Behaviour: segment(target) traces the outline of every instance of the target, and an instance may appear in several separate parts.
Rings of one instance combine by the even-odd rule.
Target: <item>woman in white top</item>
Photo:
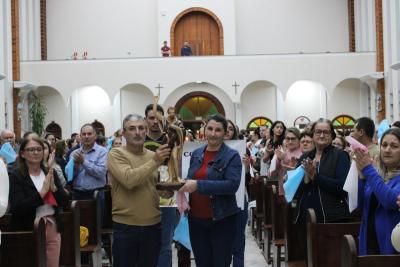
[[[43,164],[44,146],[42,140],[36,137],[31,137],[28,139],[23,139],[20,148],[18,162],[18,166],[10,175],[10,204],[12,217],[11,222],[12,227],[18,230],[32,230],[34,219],[38,217],[44,217],[46,222],[46,233],[47,267],[59,266],[59,258],[61,241],[61,237],[58,231],[59,222],[57,220],[57,214],[61,208],[68,204],[69,196],[60,183],[56,173],[52,169],[48,170]]]

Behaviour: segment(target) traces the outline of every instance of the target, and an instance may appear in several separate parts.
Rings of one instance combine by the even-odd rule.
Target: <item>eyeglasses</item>
[[[25,148],[24,151],[29,152],[27,153],[34,154],[35,152],[39,153],[43,152],[43,148],[41,147],[31,147],[29,148]]]
[[[299,143],[306,144],[310,144],[313,142],[310,140],[303,140]]]
[[[331,135],[331,131],[329,130],[322,130],[318,129],[314,131],[314,134],[319,136],[323,134],[329,136]]]
[[[285,140],[288,142],[295,142],[297,139],[298,141],[297,137],[285,137]]]

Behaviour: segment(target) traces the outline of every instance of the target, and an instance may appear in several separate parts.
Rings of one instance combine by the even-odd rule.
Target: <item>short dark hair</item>
[[[400,121],[394,121],[396,122],[392,123],[392,126],[399,128],[400,128]]]
[[[70,139],[73,139],[78,135],[80,134],[76,133],[72,133],[70,137],[72,138]]]
[[[302,132],[301,131],[300,138],[299,137],[300,141],[303,137],[307,136],[311,138],[313,137],[313,135],[311,131],[306,130]]]
[[[358,119],[357,120],[356,128],[359,130],[362,129],[370,139],[372,139],[374,135],[375,131],[375,125],[372,119],[367,117],[362,117]]]
[[[206,127],[209,121],[213,120],[217,122],[222,124],[224,131],[227,132],[227,125],[228,123],[226,119],[223,115],[219,114],[213,114],[215,115],[210,115],[207,117],[205,127]]]
[[[145,111],[145,117],[147,117],[149,111],[153,109],[153,104],[150,104],[146,106]],[[164,117],[164,111],[162,107],[161,106],[157,104],[157,111],[161,113]]]
[[[332,139],[333,141],[336,137],[336,133],[333,126],[332,122],[329,119],[321,118],[317,120],[312,126],[311,131],[314,137],[314,133],[316,125],[320,123],[327,123],[329,126],[331,134]]]
[[[94,133],[97,134],[95,127],[94,128],[93,124],[89,123],[86,123],[81,127],[80,132],[81,134],[83,129],[83,128],[87,127],[91,127],[92,128]]]

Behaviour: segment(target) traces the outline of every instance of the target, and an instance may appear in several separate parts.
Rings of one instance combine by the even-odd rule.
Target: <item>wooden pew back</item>
[[[101,214],[99,198],[99,191],[95,191],[93,199],[89,200],[77,200],[75,206],[79,209],[80,225],[88,228],[89,232],[89,236],[88,245],[82,248],[81,247],[81,251],[92,251],[97,250],[101,248]]]
[[[81,262],[80,253],[80,229],[79,231],[80,218],[79,209],[76,201],[72,201],[71,204],[70,210],[63,212],[58,215],[59,220],[62,225],[61,234],[61,239],[60,262],[60,266],[80,266]]]
[[[348,223],[317,223],[316,215],[313,209],[308,209],[307,214],[307,243],[308,263],[308,267],[335,267],[340,266],[340,249],[343,236],[347,234],[355,236],[359,234],[360,223],[356,222]]]
[[[278,194],[277,186],[273,185],[271,187],[272,192],[271,196],[271,204],[270,208],[271,212],[272,228],[272,236],[273,240],[282,239],[284,238],[284,215],[285,201],[283,197]],[[268,191],[267,194],[269,194]]]
[[[2,242],[0,246],[0,267],[24,267],[28,266],[33,267],[46,267],[46,230],[44,218],[37,218],[34,222],[34,231],[3,231],[1,236]]]
[[[400,255],[374,255],[360,256],[358,255],[356,242],[353,236],[349,235],[345,235],[342,240],[341,253],[341,266],[344,267],[396,267],[400,266]]]

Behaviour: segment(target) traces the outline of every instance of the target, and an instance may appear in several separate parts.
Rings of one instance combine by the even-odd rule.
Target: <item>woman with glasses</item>
[[[68,194],[63,188],[56,177],[56,173],[51,168],[47,169],[44,164],[44,145],[43,141],[35,136],[28,139],[23,139],[20,147],[18,161],[18,167],[10,175],[10,203],[12,216],[11,225],[17,230],[33,230],[33,224],[36,217],[44,217],[46,222],[46,233],[47,267],[59,266],[59,259],[61,239],[58,229],[57,212],[68,204],[69,198]]]
[[[277,156],[277,163],[276,172],[278,176],[279,194],[283,196],[284,194],[283,184],[286,179],[286,175],[288,170],[292,170],[296,167],[298,160],[302,154],[300,147],[300,139],[299,141],[300,133],[297,128],[287,128],[284,141],[284,146],[279,148],[275,149],[275,153]]]
[[[347,193],[342,189],[350,167],[350,158],[346,152],[333,146],[332,143],[336,136],[332,123],[326,119],[319,119],[312,127],[313,140],[315,147],[312,151],[305,153],[300,159],[298,165],[302,164],[305,171],[305,175],[296,193],[295,204],[298,209],[296,220],[305,223],[306,219],[306,210],[310,208],[314,209],[318,222],[335,222],[346,221],[349,217],[349,213],[347,201]]]

